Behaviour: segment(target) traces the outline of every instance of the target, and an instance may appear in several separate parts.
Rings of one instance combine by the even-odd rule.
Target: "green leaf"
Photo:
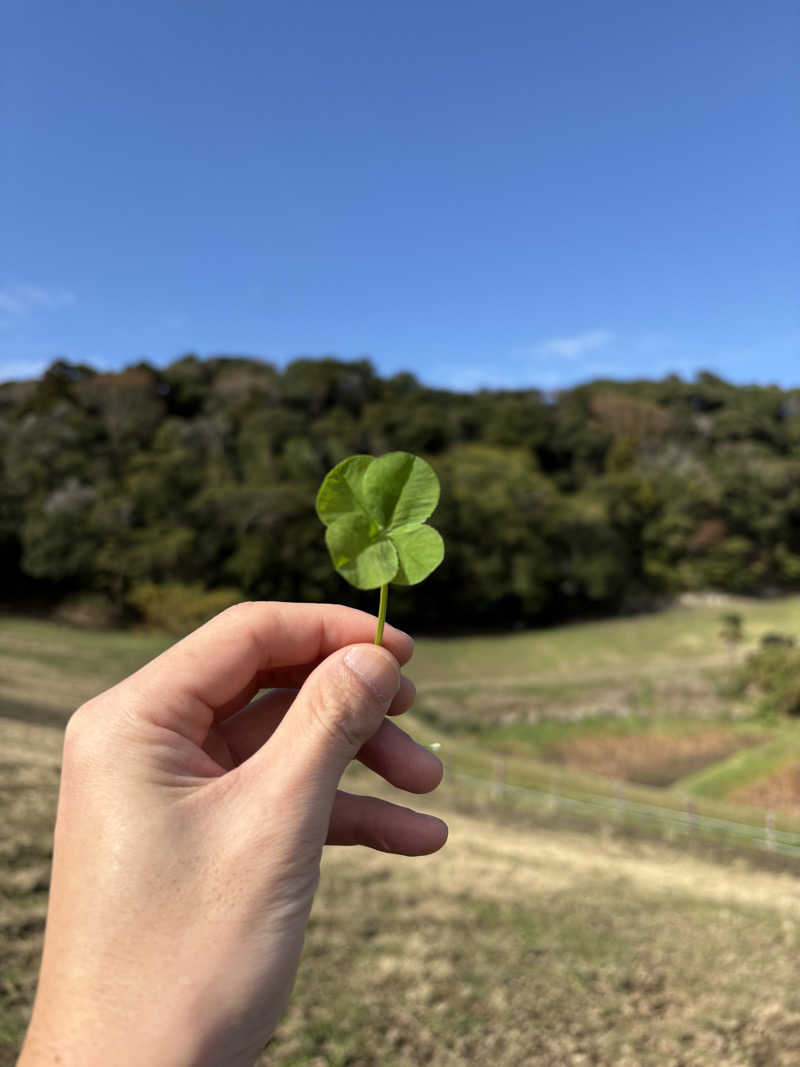
[[[398,570],[399,562],[396,547],[384,536],[373,538],[371,524],[367,517],[357,512],[340,516],[327,528],[325,539],[333,562],[338,572],[357,588],[365,590],[377,588],[393,580]]]
[[[376,459],[364,473],[363,480],[364,499],[370,515],[386,530],[423,522],[431,515],[438,502],[440,491],[437,476],[428,463],[417,457],[405,452],[393,452]]]
[[[408,586],[422,581],[444,558],[444,546],[440,535],[424,522],[436,507],[440,490],[436,474],[426,461],[405,452],[393,452],[378,458],[362,455],[351,456],[334,467],[325,478],[317,494],[316,512],[326,528],[326,540],[333,563],[339,573],[359,589],[371,589],[394,582]]]
[[[354,455],[343,460],[332,469],[325,478],[318,492],[316,500],[316,511],[323,524],[327,526],[341,516],[357,512],[367,514],[366,506],[361,502],[364,476],[368,467],[376,462],[374,457],[366,455]]]
[[[395,530],[388,536],[396,550],[400,563],[398,572],[392,580],[399,585],[413,585],[423,581],[444,559],[444,542],[439,532],[427,524]]]

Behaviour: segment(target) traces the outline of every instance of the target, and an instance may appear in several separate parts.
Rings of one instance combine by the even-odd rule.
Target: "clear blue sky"
[[[594,376],[651,376],[709,368],[732,379],[800,384],[800,196],[800,9],[795,0],[551,1],[528,0],[338,1],[148,0],[128,4],[81,0],[2,0],[0,12],[0,379],[34,375],[56,356],[113,368],[144,358],[161,365],[187,351],[257,355],[281,364],[297,355],[369,356],[382,373],[411,369],[424,381],[451,387],[561,385]]]

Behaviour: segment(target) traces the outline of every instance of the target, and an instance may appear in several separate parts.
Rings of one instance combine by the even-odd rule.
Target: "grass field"
[[[451,1067],[464,1064],[600,1064],[614,1067],[795,1064],[800,1060],[800,1000],[794,981],[800,913],[795,876],[752,871],[742,862],[730,869],[661,845],[540,828],[520,830],[448,812],[447,793],[431,807],[451,819],[451,842],[439,857],[401,863],[386,857],[332,852],[327,858],[295,1000],[264,1063],[411,1067],[427,1063]]]
[[[584,624],[510,636],[421,641],[413,662],[419,693],[417,716],[426,726],[426,737],[438,737],[455,757],[463,755],[472,773],[491,773],[495,755],[506,757],[510,781],[540,786],[556,768],[578,788],[601,790],[603,778],[655,789],[637,795],[664,804],[685,803],[686,796],[770,808],[790,819],[800,819],[800,779],[792,770],[800,761],[800,727],[793,721],[766,722],[754,716],[755,700],[733,701],[720,694],[725,681],[767,632],[800,633],[800,597],[765,601],[740,600],[677,608],[655,615]],[[720,613],[736,609],[743,616],[745,641],[733,653],[720,638]]]
[[[410,861],[349,849],[328,852],[293,1004],[263,1062],[288,1067],[407,1067],[480,1063],[562,1065],[786,1065],[800,1062],[800,996],[793,983],[800,930],[800,860],[770,870],[756,853],[722,851],[705,842],[664,841],[620,833],[620,827],[551,818],[468,792],[458,769],[491,775],[500,760],[507,780],[535,783],[553,776],[597,790],[612,772],[634,793],[678,804],[688,789],[726,812],[731,799],[750,805],[773,800],[782,787],[791,820],[793,761],[800,751],[794,724],[764,723],[717,695],[729,656],[717,633],[720,608],[697,606],[655,616],[500,637],[419,642],[411,671],[420,688],[420,713],[410,728],[423,740],[441,739],[449,781],[420,805],[449,819],[451,840],[439,856]],[[167,641],[150,635],[85,632],[35,621],[0,618],[0,1067],[13,1064],[29,1011],[41,945],[63,723],[74,706],[153,656]],[[742,605],[749,646],[769,629],[800,633],[800,599]],[[371,788],[367,771],[353,770],[354,789]]]

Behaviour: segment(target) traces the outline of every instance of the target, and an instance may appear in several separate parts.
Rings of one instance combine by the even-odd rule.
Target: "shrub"
[[[119,625],[123,620],[111,600],[102,593],[80,593],[68,597],[60,602],[53,611],[53,618],[61,622],[65,622],[72,626],[102,629]]]
[[[188,633],[221,611],[243,599],[241,592],[234,588],[220,588],[206,591],[200,584],[189,585],[177,583],[161,584],[146,582],[134,587],[128,596],[128,603],[135,610],[144,626],[174,634]]]
[[[793,648],[796,642],[794,635],[778,632],[770,632],[763,635],[760,642],[762,649],[773,647]]]
[[[770,715],[800,716],[800,650],[791,645],[782,643],[768,645],[753,653],[737,671],[731,690],[731,695],[738,696],[753,694],[759,698],[759,712]]]
[[[722,625],[721,632],[721,636],[728,644],[733,645],[742,641],[744,636],[743,629],[743,619],[740,613],[731,612],[723,614],[720,620]]]

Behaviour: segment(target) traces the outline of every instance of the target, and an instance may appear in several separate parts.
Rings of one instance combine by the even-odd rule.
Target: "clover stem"
[[[386,617],[388,600],[388,583],[381,586],[377,629],[374,643],[381,646]]]

